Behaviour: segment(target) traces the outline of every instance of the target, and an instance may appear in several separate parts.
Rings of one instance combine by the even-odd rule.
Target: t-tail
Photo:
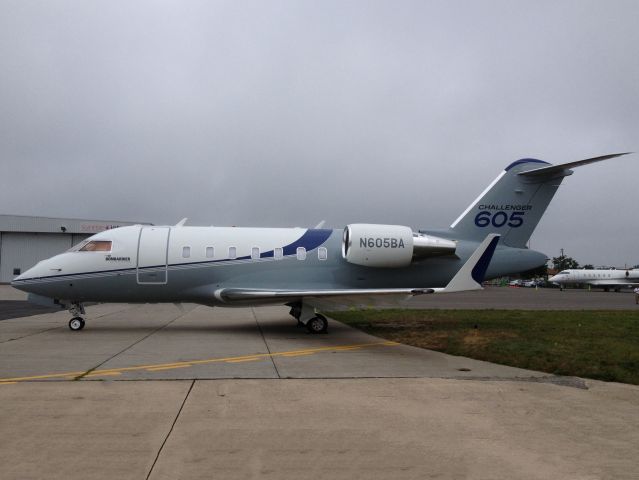
[[[481,241],[489,233],[497,233],[501,235],[502,243],[508,246],[519,248],[525,247],[563,179],[573,173],[572,168],[628,154],[618,153],[556,165],[536,159],[521,159],[510,164],[477,198],[453,223],[450,227],[456,238]]]

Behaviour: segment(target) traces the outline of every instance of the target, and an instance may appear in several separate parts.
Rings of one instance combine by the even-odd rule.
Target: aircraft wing
[[[285,303],[304,299],[310,303],[319,303],[319,301],[327,301],[332,303],[347,304],[362,303],[371,298],[385,297],[392,302],[408,299],[418,295],[474,290],[482,289],[481,283],[483,279],[498,242],[500,235],[489,234],[456,274],[446,287],[428,288],[355,289],[275,289],[271,290],[261,289],[226,288],[215,291],[215,299],[228,303]]]

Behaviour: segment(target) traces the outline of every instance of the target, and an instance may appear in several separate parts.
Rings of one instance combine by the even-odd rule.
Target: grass
[[[635,384],[639,384],[639,312],[631,311],[529,311],[507,310],[361,310],[330,313],[331,317],[376,336],[410,345],[491,362],[556,374]]]

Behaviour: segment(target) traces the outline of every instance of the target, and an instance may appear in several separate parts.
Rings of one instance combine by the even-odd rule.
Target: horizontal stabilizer
[[[547,166],[519,172],[518,175],[523,176],[533,176],[548,175],[565,171],[572,168],[597,162],[626,155],[634,152],[626,152],[624,153],[619,153],[600,156],[582,160],[555,165],[551,165]]]

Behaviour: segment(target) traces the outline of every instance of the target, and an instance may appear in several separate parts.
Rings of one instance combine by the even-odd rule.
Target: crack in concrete
[[[278,378],[280,379],[282,378],[280,374],[269,346],[264,334],[263,330],[257,318],[254,307],[250,309],[254,318],[259,331],[261,335],[271,360],[273,366]]]
[[[183,409],[196,381],[197,380],[193,380],[185,396],[174,420],[167,434],[158,451],[151,467],[146,477],[146,480],[149,479],[160,456],[162,451],[170,436],[173,431]]]
[[[191,312],[181,312],[181,314],[164,324],[148,333],[148,334],[139,339],[100,363],[89,369],[80,375],[79,375],[72,380],[79,381],[119,355],[125,352],[141,342],[148,338],[152,335],[165,328],[175,321]]]
[[[33,333],[32,333],[18,337],[7,339],[9,340],[0,341],[0,344],[2,344],[41,334],[55,329],[64,328],[61,326],[58,326],[46,329]],[[131,308],[132,307],[128,306],[124,308],[115,312],[111,312],[96,316],[90,318],[95,319],[104,317],[109,315],[116,314]],[[12,320],[23,318],[28,318],[26,317],[18,317]],[[53,313],[59,313],[58,311]]]

